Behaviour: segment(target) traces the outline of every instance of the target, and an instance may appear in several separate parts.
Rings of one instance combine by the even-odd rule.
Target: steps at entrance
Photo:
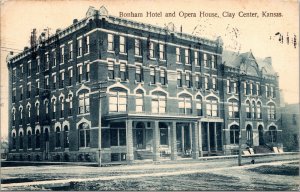
[[[136,151],[136,157],[138,160],[151,159],[153,158],[152,152],[148,150],[139,150],[141,151]]]
[[[261,146],[255,146],[253,147],[255,154],[266,153],[272,153],[273,151],[269,146],[263,145],[259,145]]]

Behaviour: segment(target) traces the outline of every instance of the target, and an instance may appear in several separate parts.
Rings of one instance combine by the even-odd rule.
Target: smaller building
[[[281,118],[282,130],[286,130],[282,132],[284,140],[282,140],[285,152],[286,151],[299,151],[299,135],[300,121],[299,123],[300,117],[300,111],[299,109],[300,105],[298,104],[286,104],[282,109],[282,116]]]

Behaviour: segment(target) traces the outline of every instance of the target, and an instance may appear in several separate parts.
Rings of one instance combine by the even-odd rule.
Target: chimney
[[[59,28],[57,30],[56,28],[56,33],[58,33],[62,30]]]
[[[264,60],[264,62],[269,63],[267,64],[272,65],[272,58],[270,57],[266,57]]]
[[[24,48],[24,51],[28,49],[28,47],[26,45]]]
[[[78,19],[73,19],[73,24],[76,24],[78,21]]]

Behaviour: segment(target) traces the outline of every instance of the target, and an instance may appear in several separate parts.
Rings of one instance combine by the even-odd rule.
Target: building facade
[[[79,21],[75,20],[72,25],[63,30],[59,30],[48,38],[42,38],[38,44],[15,56],[8,58],[10,102],[9,119],[9,159],[16,160],[81,161],[98,161],[100,156],[102,162],[123,161],[131,162],[135,160],[151,158],[155,161],[165,157],[175,160],[179,157],[191,157],[195,159],[205,155],[235,154],[238,147],[240,129],[243,147],[269,144],[275,146],[281,146],[280,128],[277,123],[279,98],[278,85],[278,78],[272,69],[270,58],[260,61],[256,60],[251,52],[242,54],[230,53],[223,50],[221,37],[213,41],[175,31],[174,24],[170,23],[165,29],[108,15],[107,11],[103,6],[98,10],[90,6],[85,18]],[[238,92],[240,87],[241,97],[241,117],[237,106],[239,101]],[[241,86],[237,87],[239,81]]]

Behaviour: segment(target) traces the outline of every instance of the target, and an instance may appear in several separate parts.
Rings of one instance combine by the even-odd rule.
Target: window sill
[[[63,65],[64,63],[65,62],[61,63],[58,65]]]
[[[153,57],[152,57],[149,59],[155,61],[157,59]]]
[[[127,55],[127,53],[125,52],[121,52],[118,54],[123,55]]]
[[[115,51],[111,50],[107,50],[108,54],[109,53],[115,54]]]
[[[35,151],[40,150],[40,148],[35,148]]]
[[[74,59],[69,59],[68,62],[72,62],[73,60]]]
[[[83,55],[86,56],[90,54],[90,52],[88,52]]]
[[[76,57],[77,59],[82,57],[82,55],[80,55]]]
[[[176,60],[176,64],[182,64],[184,63],[178,62]]]
[[[133,55],[138,58],[142,58],[142,56],[140,55]]]
[[[166,62],[166,59],[159,59],[159,61],[164,62]]]
[[[90,115],[90,113],[85,113],[83,114],[77,114],[77,117],[86,116],[86,115]]]

